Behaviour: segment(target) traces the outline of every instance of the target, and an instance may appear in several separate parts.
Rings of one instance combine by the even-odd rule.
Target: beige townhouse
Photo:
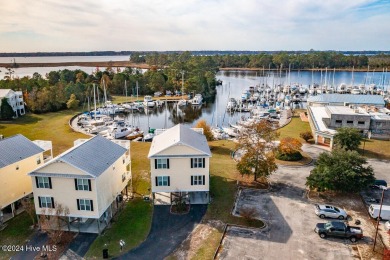
[[[150,159],[151,173],[151,182],[154,204],[159,205],[168,205],[174,203],[176,198],[184,196],[188,203],[193,204],[204,204],[209,203],[209,185],[210,179],[209,170],[211,153],[206,139],[204,135],[181,124],[179,124],[171,128],[162,132],[154,137],[149,151],[148,158]]]
[[[38,215],[50,216],[55,215],[62,219],[61,229],[71,231],[93,233],[99,233],[107,226],[108,222],[117,211],[123,199],[129,194],[128,185],[131,179],[130,158],[130,141],[124,140],[110,140],[98,135],[89,139],[80,139],[75,141],[74,147],[56,157],[41,167],[29,173],[31,177],[35,202],[36,211]],[[58,211],[61,207],[64,211]]]

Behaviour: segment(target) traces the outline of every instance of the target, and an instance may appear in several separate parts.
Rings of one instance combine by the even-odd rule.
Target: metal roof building
[[[181,124],[175,126],[154,137],[152,143],[151,147],[149,151],[148,158],[152,158],[158,156],[159,153],[173,146],[180,145],[185,145],[197,150],[207,156],[211,157],[211,152],[209,147],[205,136]]]
[[[124,155],[128,150],[122,146],[107,139],[101,136],[97,135],[83,142],[78,142],[78,145],[75,146],[47,163],[48,164],[55,162],[64,162],[77,168],[90,175],[94,177],[98,177],[119,158]],[[45,165],[30,173],[31,176],[42,175],[42,173],[39,173],[39,169],[47,166]]]
[[[348,105],[365,105],[381,107],[385,107],[385,102],[383,97],[379,95],[364,95],[344,94],[320,94],[322,95],[312,96],[307,99],[308,106],[325,105],[330,105],[335,106],[339,105],[343,106]]]
[[[22,135],[19,134],[0,140],[0,169],[6,166],[25,159],[34,155],[44,152],[42,148]]]

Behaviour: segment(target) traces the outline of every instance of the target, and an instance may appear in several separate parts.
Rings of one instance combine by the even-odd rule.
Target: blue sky
[[[3,2],[0,12],[0,52],[72,51],[131,50],[257,50],[390,50],[390,0],[357,0],[277,0],[273,1],[267,0],[167,0],[81,0],[77,1],[43,0],[36,1],[22,0]]]

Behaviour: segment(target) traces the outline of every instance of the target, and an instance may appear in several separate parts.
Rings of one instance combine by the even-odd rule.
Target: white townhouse
[[[0,214],[4,217],[3,221],[6,221],[22,211],[21,201],[24,197],[28,197],[32,192],[31,178],[27,174],[43,164],[46,158],[51,158],[52,154],[52,145],[50,141],[31,141],[22,135],[18,134],[13,136],[2,139],[0,139],[0,209]],[[46,151],[50,151],[50,155],[45,154]]]
[[[210,178],[209,171],[211,153],[205,136],[204,135],[181,124],[179,124],[171,128],[154,137],[149,152],[148,156],[151,166],[151,182],[154,204],[159,205],[167,205],[172,204],[179,194],[185,197],[188,203],[193,204],[206,204],[210,202],[209,189]]]
[[[9,104],[12,108],[15,114],[14,117],[18,117],[20,115],[24,115],[25,113],[25,108],[23,99],[23,95],[22,91],[14,91],[10,89],[0,89],[0,105],[1,103],[3,98],[7,98],[7,100]]]
[[[61,207],[69,210],[60,218],[63,220],[61,229],[71,231],[91,233],[99,233],[107,226],[108,222],[117,211],[124,197],[128,195],[128,184],[131,178],[130,165],[130,141],[124,140],[110,140],[98,135],[89,139],[80,139],[75,141],[75,146],[51,160],[46,164],[30,173],[33,189],[35,205],[36,211],[38,215],[55,215],[58,208]]]

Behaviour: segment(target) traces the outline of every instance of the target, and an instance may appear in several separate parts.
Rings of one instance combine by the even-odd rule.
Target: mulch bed
[[[177,206],[178,205],[171,205],[170,212],[173,214],[180,215],[184,215],[188,213],[189,213],[190,209],[190,205],[186,205],[186,209],[183,211],[178,211]]]

